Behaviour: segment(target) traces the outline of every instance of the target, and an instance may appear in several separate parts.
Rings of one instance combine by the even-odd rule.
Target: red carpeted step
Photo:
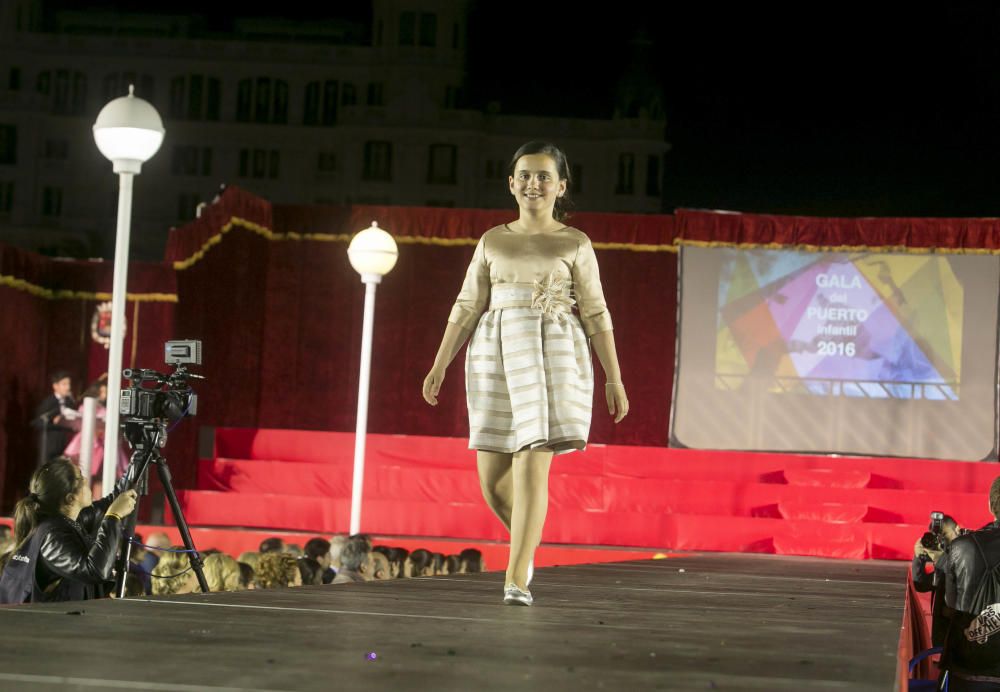
[[[813,520],[839,524],[851,524],[861,522],[870,510],[867,504],[850,504],[827,502],[810,502],[799,500],[786,500],[778,503],[779,512],[784,519],[793,520]]]
[[[822,468],[802,469],[790,468],[785,470],[784,475],[790,485],[805,487],[848,488],[866,488],[871,480],[871,473],[867,471],[844,468]]]

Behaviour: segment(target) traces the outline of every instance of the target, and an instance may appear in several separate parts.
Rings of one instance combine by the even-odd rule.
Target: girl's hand
[[[431,405],[435,407],[438,403],[437,397],[440,391],[441,386],[445,378],[445,370],[433,368],[426,377],[423,384],[423,398]]]
[[[627,414],[629,409],[629,405],[623,384],[607,383],[605,389],[609,413],[615,417],[614,421],[617,425]]]

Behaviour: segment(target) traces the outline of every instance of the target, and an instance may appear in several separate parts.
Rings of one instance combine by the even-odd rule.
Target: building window
[[[170,116],[179,120],[201,120],[218,121],[220,117],[221,84],[219,79],[200,75],[178,76],[171,80],[170,97]],[[152,81],[150,78],[149,93],[152,93]]]
[[[420,13],[420,45],[424,47],[436,47],[437,15],[432,13]]]
[[[307,85],[304,117],[303,124],[308,125],[314,125],[321,124],[327,126],[336,125],[338,102],[338,82],[334,80],[327,80],[323,82],[315,81]]]
[[[659,197],[661,193],[661,183],[660,160],[659,156],[653,155],[649,155],[647,163],[646,194],[652,197]]]
[[[454,184],[456,180],[457,149],[454,145],[446,144],[435,144],[430,147],[429,156],[428,175],[427,182],[434,184]]]
[[[259,77],[255,79],[248,78],[240,81],[238,87],[237,110],[237,120],[241,122],[250,122],[283,124],[287,123],[288,96],[288,86],[286,80],[273,80],[269,77]]]
[[[634,154],[620,154],[618,164],[618,176],[616,190],[616,194],[632,194],[634,190]]]
[[[383,141],[369,141],[364,144],[364,155],[363,180],[370,181],[391,181],[392,175],[392,143]]]
[[[345,83],[342,88],[341,103],[343,105],[356,105],[357,101],[357,91],[355,85],[350,83]]]
[[[239,177],[266,178],[279,178],[279,154],[278,150],[248,149],[241,149],[239,160]]]
[[[317,81],[307,84],[305,95],[305,100],[303,112],[303,125],[317,125],[319,121],[320,96],[320,82]]]
[[[368,88],[367,105],[372,106],[384,106],[384,87],[382,83],[369,83]]]
[[[43,190],[42,211],[43,216],[52,218],[61,216],[62,210],[62,202],[63,192],[61,188],[51,187],[46,186]]]
[[[571,164],[572,190],[573,193],[583,193],[583,172],[582,165],[578,164]]]
[[[412,12],[403,12],[400,14],[399,29],[399,45],[414,45],[416,41],[416,13]]]
[[[207,176],[211,175],[211,166],[212,152],[210,148],[193,146],[174,146],[172,160],[172,174],[177,175],[197,176],[198,175]]]
[[[21,72],[20,68],[12,67],[9,72],[8,87],[9,91],[19,91],[21,87]]]
[[[195,193],[183,193],[178,196],[177,220],[183,222],[190,220],[196,217],[197,212],[197,208],[201,202],[200,194]]]
[[[486,178],[490,180],[497,180],[506,178],[508,174],[507,173],[504,161],[496,159],[491,159],[486,161]]]
[[[66,115],[78,115],[83,113],[86,105],[86,91],[87,87],[86,76],[81,72],[73,72],[67,69],[54,71],[54,77],[51,71],[40,73],[36,83],[36,89],[40,93],[51,97],[50,107],[53,114]]]
[[[14,182],[0,182],[0,213],[6,214],[11,212],[13,206]]]
[[[319,152],[317,163],[317,171],[321,173],[326,173],[330,174],[336,172],[337,159],[335,152]]]
[[[16,126],[10,125],[0,124],[0,165],[12,165],[17,163],[17,131]]]
[[[244,122],[249,122],[251,118],[252,92],[252,81],[249,79],[240,80],[238,87],[237,106],[237,121]]]
[[[45,139],[43,158],[47,160],[64,160],[68,159],[68,140],[62,139]]]

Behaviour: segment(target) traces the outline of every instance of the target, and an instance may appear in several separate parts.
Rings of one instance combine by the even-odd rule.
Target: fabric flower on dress
[[[577,302],[571,297],[572,291],[572,281],[564,278],[556,278],[554,270],[547,278],[542,281],[535,280],[534,284],[531,304],[532,308],[540,310],[543,315],[547,315],[561,321],[566,315],[570,314],[572,306]]]

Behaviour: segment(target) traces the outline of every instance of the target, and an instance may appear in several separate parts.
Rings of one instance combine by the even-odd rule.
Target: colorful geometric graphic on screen
[[[720,278],[716,352],[717,387],[731,388],[750,380],[766,386],[767,391],[806,391],[817,394],[890,398],[956,399],[960,379],[963,291],[946,257],[924,256],[730,250]]]

